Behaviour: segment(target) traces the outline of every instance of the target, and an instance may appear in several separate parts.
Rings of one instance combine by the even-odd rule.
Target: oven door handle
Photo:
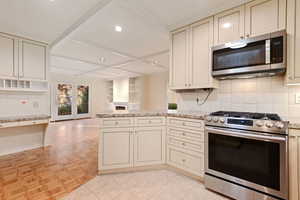
[[[282,141],[280,142],[286,141],[286,137],[284,136],[269,135],[265,135],[253,134],[253,132],[247,131],[238,130],[230,131],[218,128],[205,127],[206,131],[211,132],[215,134],[226,135],[236,137],[238,137],[252,139],[268,141]]]

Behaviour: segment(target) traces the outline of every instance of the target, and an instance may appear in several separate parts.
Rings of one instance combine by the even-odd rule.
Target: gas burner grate
[[[278,114],[268,113],[258,113],[244,112],[240,112],[222,111],[217,111],[219,112],[214,112],[209,115],[214,116],[218,116],[227,117],[240,118],[255,119],[268,120],[281,121],[281,119]]]

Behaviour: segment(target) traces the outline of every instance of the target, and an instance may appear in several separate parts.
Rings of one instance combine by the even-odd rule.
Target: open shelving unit
[[[25,80],[7,79],[0,79],[0,91],[4,91],[27,92],[48,92],[49,85],[47,81],[43,81]]]

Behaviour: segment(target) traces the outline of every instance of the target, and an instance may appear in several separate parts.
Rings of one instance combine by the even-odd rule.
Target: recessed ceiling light
[[[122,32],[122,27],[117,25],[115,27],[115,31],[118,32]]]
[[[232,24],[230,23],[224,23],[223,26],[223,28],[228,28],[232,27]]]
[[[54,2],[56,0],[49,0],[50,2]]]

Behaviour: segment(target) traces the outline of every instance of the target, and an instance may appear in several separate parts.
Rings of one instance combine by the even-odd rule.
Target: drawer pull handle
[[[181,134],[184,136],[186,136],[186,134],[184,133]]]
[[[186,160],[184,159],[182,159],[182,162],[186,162]]]
[[[186,146],[186,144],[184,143],[181,144],[184,146]]]

